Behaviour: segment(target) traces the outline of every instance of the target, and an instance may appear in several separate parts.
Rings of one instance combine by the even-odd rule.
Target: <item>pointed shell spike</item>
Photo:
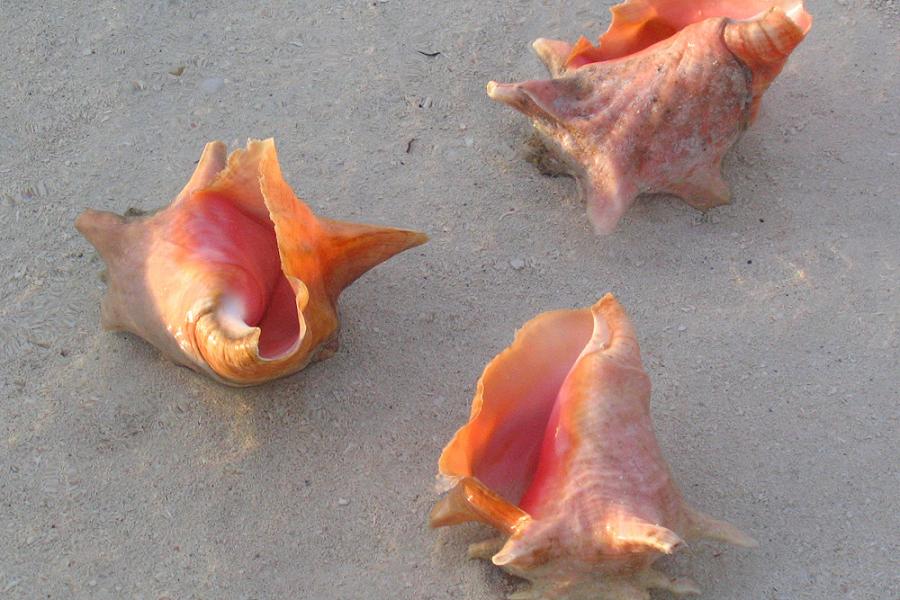
[[[565,70],[567,61],[573,50],[572,45],[565,41],[540,38],[533,42],[532,46],[535,52],[545,65],[552,76],[557,77]]]
[[[489,525],[507,535],[512,535],[522,527],[530,518],[527,513],[504,499],[473,477],[462,477],[445,497],[435,505],[430,515],[429,523],[432,528],[444,527],[470,521],[479,521]]]
[[[369,270],[395,255],[409,248],[423,244],[429,238],[424,234],[414,231],[338,221],[319,217],[319,222],[329,241],[328,250],[322,257],[326,288],[329,294],[336,298],[340,292]]]

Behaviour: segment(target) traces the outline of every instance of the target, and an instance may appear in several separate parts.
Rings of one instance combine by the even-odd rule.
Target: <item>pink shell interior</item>
[[[555,432],[559,414],[557,399],[560,388],[570,369],[590,338],[593,330],[593,319],[589,310],[568,310],[546,313],[528,323],[518,332],[515,343],[491,362],[480,383],[482,403],[473,407],[474,418],[460,431],[445,451],[445,456],[464,457],[467,463],[441,465],[441,471],[449,476],[472,475],[511,502],[528,510],[537,498],[542,482],[550,473],[537,467],[544,445],[553,445],[552,440],[546,438]],[[454,445],[468,450],[462,452],[451,451]]]
[[[232,199],[214,187],[211,191],[197,192],[185,200],[178,218],[184,220],[181,227],[174,227],[169,231],[182,231],[184,236],[179,242],[187,254],[186,258],[207,269],[229,274],[223,304],[226,318],[233,319],[238,327],[243,325],[260,328],[259,353],[264,358],[276,357],[288,351],[296,342],[300,331],[295,292],[282,271],[274,227],[260,195],[257,203],[249,199]]]

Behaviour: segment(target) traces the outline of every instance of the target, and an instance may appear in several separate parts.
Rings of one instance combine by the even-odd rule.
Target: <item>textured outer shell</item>
[[[533,45],[555,79],[509,84],[488,83],[488,95],[528,115],[554,158],[537,162],[572,174],[579,181],[593,226],[600,233],[610,233],[639,193],[670,192],[702,211],[728,202],[731,194],[721,175],[721,160],[756,114],[762,94],[812,24],[799,0],[742,3],[722,2],[675,3],[670,0],[635,0],[613,8],[614,22],[597,49],[583,38],[574,47],[564,42],[540,39]],[[749,21],[737,21],[721,16],[731,13]],[[682,7],[701,5],[690,12]]]

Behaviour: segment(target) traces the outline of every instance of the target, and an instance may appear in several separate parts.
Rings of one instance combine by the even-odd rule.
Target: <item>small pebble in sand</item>
[[[337,502],[339,506],[346,506],[350,504],[350,500],[345,498],[338,498]]]
[[[522,270],[525,266],[525,261],[519,258],[517,258],[510,261],[510,265],[513,269],[517,271]]]
[[[209,94],[213,94],[221,90],[225,83],[224,79],[220,77],[212,77],[204,79],[200,84],[200,87],[203,92]]]

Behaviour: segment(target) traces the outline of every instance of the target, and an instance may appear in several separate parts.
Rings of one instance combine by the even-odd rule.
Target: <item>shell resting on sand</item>
[[[613,23],[595,47],[582,37],[574,46],[562,41],[539,39],[532,44],[553,78],[509,84],[488,83],[488,96],[509,105],[531,118],[538,135],[533,159],[545,172],[572,174],[580,184],[595,231],[609,234],[639,194],[664,192],[677,196],[702,211],[729,202],[729,190],[721,175],[721,160],[756,114],[763,92],[780,72],[792,50],[803,40],[813,21],[799,0],[629,0],[612,8]]]
[[[343,289],[372,267],[402,251],[426,241],[426,236],[417,232],[341,222],[316,217],[305,203],[298,199],[281,175],[273,140],[249,141],[246,150],[236,150],[226,159],[226,146],[219,141],[207,144],[191,180],[169,206],[149,216],[127,217],[88,209],[76,219],[76,228],[95,246],[108,267],[108,290],[102,304],[101,317],[105,329],[130,331],[154,345],[169,358],[232,386],[250,385],[294,373],[312,361],[331,356],[337,348],[337,299]]]
[[[434,528],[476,520],[494,527],[501,537],[470,547],[470,555],[490,560],[510,573],[529,580],[533,586],[512,596],[519,599],[647,600],[650,588],[666,589],[678,595],[700,592],[689,579],[672,579],[651,567],[658,557],[672,553],[692,538],[711,538],[749,547],[756,542],[730,525],[707,516],[686,505],[657,444],[650,417],[650,381],[643,368],[636,335],[622,306],[609,294],[591,308],[543,313],[526,324],[517,334],[514,342],[487,366],[479,382],[469,422],[459,430],[440,456],[439,472],[451,491],[435,505],[429,521]]]

